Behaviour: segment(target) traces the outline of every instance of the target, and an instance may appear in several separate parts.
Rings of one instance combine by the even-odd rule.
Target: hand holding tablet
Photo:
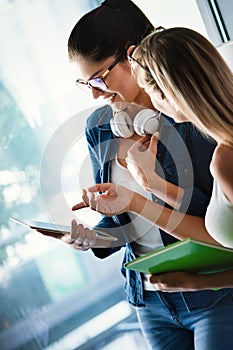
[[[22,219],[11,217],[10,220],[35,230],[39,232],[44,235],[55,238],[59,239],[70,245],[75,249],[80,250],[86,250],[90,248],[94,248],[111,247],[112,243],[117,241],[117,238],[110,235],[106,231],[100,230],[96,231],[95,229],[85,228],[82,224],[78,224],[74,219],[71,226],[61,225],[45,222],[30,220],[26,219]]]

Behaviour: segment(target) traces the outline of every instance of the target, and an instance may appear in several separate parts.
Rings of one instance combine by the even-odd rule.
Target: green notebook
[[[124,265],[128,269],[139,271],[143,273],[156,274],[172,271],[194,271],[200,273],[212,273],[227,270],[233,268],[233,249],[228,248],[188,238],[169,245],[160,249],[158,249],[139,257]]]

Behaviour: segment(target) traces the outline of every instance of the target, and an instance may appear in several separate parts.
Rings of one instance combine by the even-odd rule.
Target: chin
[[[176,123],[188,122],[191,121],[187,119],[182,113],[178,112],[172,116],[170,117],[173,118]]]
[[[177,123],[178,123],[186,122],[187,121],[181,118],[178,118],[174,116],[171,116],[172,119]]]

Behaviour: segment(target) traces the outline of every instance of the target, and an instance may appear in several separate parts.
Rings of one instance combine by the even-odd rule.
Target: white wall
[[[144,12],[148,17],[154,25],[156,27],[160,25],[167,28],[177,26],[182,26],[194,29],[200,32],[204,35],[207,35],[200,13],[195,0],[134,0],[135,4],[139,6]]]

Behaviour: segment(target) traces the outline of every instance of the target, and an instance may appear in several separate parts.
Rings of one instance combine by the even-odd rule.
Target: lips
[[[104,98],[104,100],[107,101],[105,102],[109,104],[113,103],[115,98],[117,94],[115,93],[109,96]]]

